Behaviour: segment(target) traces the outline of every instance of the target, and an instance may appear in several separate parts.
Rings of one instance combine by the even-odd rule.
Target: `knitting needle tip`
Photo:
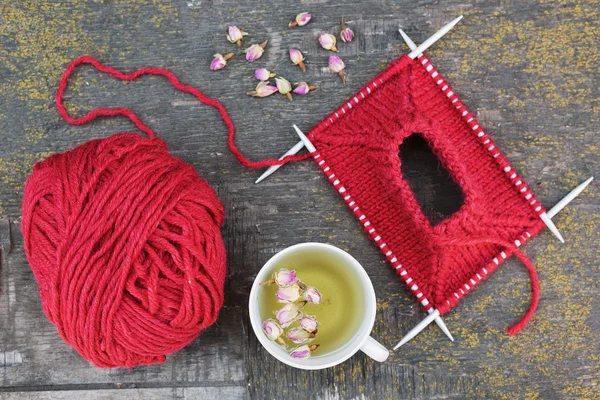
[[[316,149],[310,141],[300,129],[294,124],[293,127],[300,138],[304,145],[308,150],[311,153],[316,151]]]
[[[442,318],[439,316],[433,320],[435,321],[435,322],[442,331],[449,339],[450,341],[454,342],[454,339],[445,323]],[[430,308],[429,312],[430,314],[436,310]]]
[[[281,167],[283,165],[275,165],[277,166],[272,166],[267,169],[255,182],[255,184],[257,184],[271,175]],[[287,156],[291,155],[295,155],[297,153],[304,147],[304,142],[300,141],[278,159],[280,160]]]
[[[408,55],[411,59],[414,59],[424,52],[428,48],[447,33],[464,17],[461,15],[449,23],[444,26],[415,49],[411,51]]]
[[[565,243],[564,239],[560,233],[558,229],[547,214],[545,211],[544,213],[540,214],[540,218],[555,236],[558,238],[561,243]]]
[[[413,338],[432,322],[440,315],[439,311],[436,309],[420,322],[410,331],[408,332],[396,346],[394,346],[393,350],[396,350],[403,345]]]
[[[553,207],[547,212],[548,218],[552,218],[581,193],[589,184],[593,181],[594,177],[591,177],[579,185],[570,192]]]

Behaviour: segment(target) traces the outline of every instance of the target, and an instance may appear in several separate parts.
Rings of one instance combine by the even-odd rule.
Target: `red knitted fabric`
[[[533,298],[529,311],[522,320],[509,330],[510,335],[518,332],[533,315],[538,301],[537,275],[531,262],[517,248],[545,227],[538,217],[544,210],[522,178],[515,171],[480,125],[425,56],[415,60],[402,56],[343,105],[312,129],[308,136],[318,150],[311,155],[392,266],[425,308],[436,308],[443,314],[456,305],[458,301],[490,274],[513,252],[525,263],[531,275]],[[432,226],[421,210],[408,184],[402,177],[399,147],[403,140],[414,133],[422,134],[464,194],[464,203],[460,210],[436,226]]]
[[[25,187],[22,209],[22,228],[27,257],[39,286],[44,312],[55,325],[63,339],[85,358],[100,367],[130,367],[164,361],[165,355],[180,349],[195,339],[202,330],[215,322],[224,300],[223,288],[226,272],[226,254],[220,230],[224,217],[224,210],[214,191],[196,172],[192,166],[168,153],[166,145],[128,109],[98,109],[80,118],[69,117],[62,103],[69,76],[77,65],[87,63],[120,79],[131,80],[144,74],[165,75],[178,89],[193,93],[200,101],[218,108],[229,119],[219,102],[205,97],[195,89],[183,86],[168,70],[144,69],[125,75],[89,57],[80,57],[68,67],[59,86],[56,103],[61,115],[70,123],[82,124],[102,115],[124,115],[131,119],[149,138],[132,133],[123,133],[87,142],[65,153],[53,155],[35,165]]]

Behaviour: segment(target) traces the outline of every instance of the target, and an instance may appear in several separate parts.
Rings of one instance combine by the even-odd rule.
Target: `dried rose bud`
[[[309,316],[303,316],[299,321],[300,324],[302,328],[303,329],[308,332],[316,333],[317,332],[317,328],[319,324],[315,317]]]
[[[345,42],[351,42],[354,37],[354,34],[352,30],[346,25],[344,21],[344,17],[342,15],[341,23],[341,27],[340,38]]]
[[[254,91],[247,92],[247,94],[252,96],[259,97],[265,97],[270,95],[278,91],[278,88],[274,86],[268,85],[267,82],[261,81],[263,82],[259,82]],[[261,283],[261,285],[267,284],[271,284],[277,282],[272,279],[271,280]]]
[[[224,56],[218,53],[213,55],[213,59],[210,65],[210,69],[214,71],[221,69],[226,66],[228,60],[232,58],[235,55],[232,53],[227,54]]]
[[[338,51],[335,45],[336,45],[336,39],[334,35],[327,33],[323,33],[319,38],[319,42],[322,47],[327,50],[332,50],[330,51],[338,52]]]
[[[321,346],[317,344],[313,345],[302,344],[291,351],[290,354],[292,358],[303,359],[310,357],[311,353],[315,351]]]
[[[296,285],[277,289],[276,295],[277,301],[281,303],[291,303],[297,301],[301,297],[300,288]]]
[[[309,302],[316,304],[319,304],[321,300],[321,295],[318,290],[314,287],[310,286],[311,287],[307,287],[306,291],[304,291],[303,296],[303,298]]]
[[[262,81],[266,81],[272,77],[273,77],[277,74],[271,72],[265,68],[260,68],[255,70],[254,76],[257,80]]]
[[[328,62],[329,66],[329,67],[332,71],[333,72],[337,72],[340,77],[342,80],[344,87],[346,84],[345,75],[344,73],[345,65],[343,61],[339,56],[335,55],[331,55]]]
[[[286,328],[293,322],[297,319],[301,317],[302,313],[300,312],[300,308],[306,304],[306,300],[295,304],[291,303],[286,304],[276,313],[276,317],[280,324],[281,324],[282,328]]]
[[[312,17],[311,13],[306,12],[302,12],[302,13],[297,14],[294,21],[290,22],[288,26],[289,27],[299,26],[303,26],[309,23]]]
[[[281,336],[283,335],[283,329],[278,322],[272,319],[269,319],[263,322],[263,330],[266,336],[271,340],[275,341],[281,345],[286,346],[285,342]]]
[[[291,93],[292,88],[290,82],[285,79],[281,77],[277,78],[275,78],[276,84],[278,89],[280,93],[286,95],[290,101],[291,102],[293,101]]]
[[[243,39],[244,36],[248,35],[248,33],[243,31],[236,26],[229,26],[227,37],[228,41],[232,42],[230,43],[234,43],[239,47],[243,46],[242,45]]]
[[[295,329],[291,329],[288,333],[288,338],[293,342],[298,344],[303,343],[305,343],[309,341],[315,337],[315,333],[309,332],[301,328],[293,328]]]
[[[281,269],[280,271],[276,273],[275,278],[275,282],[280,286],[284,287],[289,286],[299,281],[296,277],[296,271],[294,270]]]
[[[246,60],[250,62],[254,61],[260,58],[263,54],[268,41],[265,41],[259,45],[255,44],[251,46],[247,49],[244,51],[246,55]]]
[[[315,86],[309,85],[305,82],[300,82],[296,83],[296,86],[293,92],[300,95],[304,95],[308,93],[317,89],[317,87]]]
[[[299,65],[303,72],[306,72],[306,67],[303,61],[304,61],[304,57],[301,51],[297,49],[291,48],[289,51],[290,58],[294,65]]]

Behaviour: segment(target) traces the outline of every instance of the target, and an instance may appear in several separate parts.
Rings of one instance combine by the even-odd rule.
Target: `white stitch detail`
[[[441,90],[444,91],[448,88],[448,85],[444,85]]]
[[[406,280],[406,284],[408,284],[412,282],[414,280],[411,278],[409,278]]]
[[[484,136],[484,132],[482,131],[476,135],[479,137],[483,137]]]
[[[343,193],[347,191],[346,190],[344,187],[342,187],[339,189],[339,193]]]
[[[433,78],[437,77],[438,73],[439,72],[435,71],[431,74],[432,79]]]
[[[540,211],[542,207],[540,206],[539,206],[536,208],[535,209],[536,212]]]
[[[400,275],[403,276],[407,274],[407,271],[405,270],[401,272]],[[401,268],[401,265],[400,266]]]
[[[433,66],[432,65],[428,65],[426,68],[426,71],[429,72],[433,69]]]
[[[336,179],[333,183],[333,185],[337,185],[341,182],[340,181]]]
[[[482,268],[482,271],[485,272],[483,273],[487,275],[488,274],[488,270],[487,272],[486,268]]]
[[[526,195],[525,198],[527,200],[529,200],[532,196],[531,192],[530,194]]]
[[[325,161],[323,160],[319,162],[318,165],[321,165],[325,163]]]
[[[370,221],[366,221],[368,222],[365,222],[364,227],[367,227],[371,224]]]
[[[430,302],[426,299],[425,299],[420,303],[424,306],[427,306],[429,303]]]
[[[397,260],[397,258],[395,257],[390,260],[391,263],[395,263]]]
[[[499,265],[499,261],[497,257],[494,257],[493,260],[496,265]]]
[[[366,217],[367,216],[363,215],[359,217],[359,220],[362,220],[366,218]]]
[[[377,236],[373,239],[376,241],[377,241],[381,240],[381,237],[379,236]]]

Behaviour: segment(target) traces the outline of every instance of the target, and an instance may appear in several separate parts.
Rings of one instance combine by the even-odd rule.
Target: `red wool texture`
[[[334,186],[366,232],[385,256],[389,263],[426,310],[436,308],[444,315],[478,284],[485,279],[511,254],[515,254],[525,265],[531,277],[532,299],[530,307],[525,316],[508,330],[511,335],[522,329],[534,314],[539,298],[538,278],[533,263],[517,248],[545,227],[539,216],[545,211],[526,184],[444,79],[424,55],[414,60],[405,55],[394,62],[383,72],[310,131],[308,136],[316,148],[312,155],[319,167]],[[423,213],[401,171],[399,148],[403,140],[416,133],[421,134],[463,192],[464,204],[458,211],[434,227]]]
[[[39,286],[44,312],[55,325],[63,339],[85,358],[100,367],[130,367],[164,361],[167,355],[187,345],[216,320],[224,299],[223,289],[226,272],[226,254],[220,230],[224,217],[224,209],[215,192],[196,172],[192,166],[171,155],[162,141],[127,108],[97,109],[80,118],[70,117],[63,105],[63,95],[70,75],[78,64],[91,64],[101,71],[123,80],[132,80],[146,74],[165,76],[176,88],[194,94],[201,102],[217,108],[232,131],[231,121],[220,103],[203,95],[197,90],[181,84],[173,74],[165,70],[148,68],[125,74],[103,65],[91,57],[81,57],[73,62],[64,73],[56,98],[56,105],[62,117],[71,124],[83,124],[101,116],[123,115],[131,119],[147,138],[134,133],[119,133],[104,139],[92,140],[64,153],[53,155],[35,165],[25,187],[22,209],[22,227],[27,257]]]

